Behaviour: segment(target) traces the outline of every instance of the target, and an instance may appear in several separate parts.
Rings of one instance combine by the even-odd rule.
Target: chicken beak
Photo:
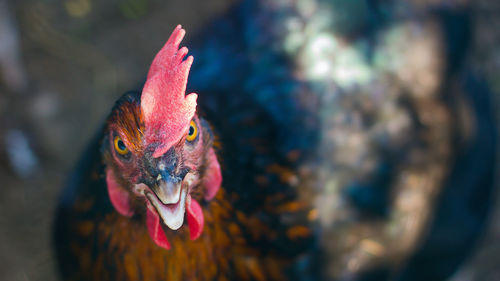
[[[157,213],[165,225],[172,230],[176,230],[180,228],[184,222],[186,207],[188,199],[189,187],[185,179],[190,169],[181,166],[180,153],[179,148],[172,147],[161,156],[156,158],[152,156],[154,149],[150,149],[144,157],[144,167],[148,171],[144,174],[151,175],[143,179],[143,183],[149,188],[143,188],[143,193],[148,200],[148,209],[152,212]]]
[[[186,206],[186,200],[188,192],[188,187],[183,185],[184,179],[189,170],[187,169],[180,169],[176,166],[177,162],[176,153],[168,153],[168,154],[160,158],[156,166],[157,176],[150,187],[151,191],[145,195],[166,226],[173,230],[179,229],[182,225],[184,221],[184,217]]]

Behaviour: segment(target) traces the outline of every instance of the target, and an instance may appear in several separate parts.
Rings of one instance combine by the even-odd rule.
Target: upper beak
[[[180,199],[182,184],[184,178],[186,173],[177,176],[175,175],[171,175],[170,173],[160,172],[157,177],[155,184],[151,187],[160,201],[164,204],[172,204],[177,203]]]
[[[185,168],[180,165],[179,153],[175,147],[171,147],[165,154],[157,158],[155,158],[150,155],[146,157],[146,166],[149,171],[149,174],[154,176],[147,181],[150,188],[156,195],[162,204],[174,204],[179,202],[182,188],[182,184],[185,177],[189,170],[188,168]]]

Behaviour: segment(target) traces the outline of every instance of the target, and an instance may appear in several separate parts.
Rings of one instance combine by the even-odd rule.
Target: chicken
[[[178,48],[185,32],[178,26],[152,63],[143,90],[127,93],[117,101],[105,125],[69,179],[58,210],[55,232],[57,256],[64,280],[434,280],[448,277],[468,254],[484,225],[489,206],[487,199],[491,191],[496,134],[492,114],[487,101],[491,93],[483,82],[463,66],[469,38],[455,30],[468,28],[466,12],[445,8],[438,10],[401,4],[331,1],[243,1],[197,36],[190,56],[186,60],[187,48]],[[187,86],[200,94],[185,95]]]
[[[56,224],[57,255],[64,280],[166,280],[284,279],[284,272],[279,270],[291,265],[294,249],[281,252],[272,243],[286,243],[281,236],[289,236],[298,243],[309,238],[310,230],[298,220],[287,228],[263,210],[277,202],[287,202],[281,208],[299,212],[300,208],[289,194],[286,199],[261,198],[263,205],[250,212],[267,216],[262,219],[236,207],[238,203],[249,199],[228,189],[221,188],[221,170],[214,143],[214,135],[210,126],[196,111],[197,93],[185,94],[186,84],[193,57],[184,58],[188,48],[177,48],[185,32],[179,25],[153,61],[142,93],[130,92],[120,98],[113,109],[101,134],[102,140],[96,141],[79,166],[63,196]],[[284,230],[272,229],[281,225]],[[260,250],[254,245],[262,245]]]

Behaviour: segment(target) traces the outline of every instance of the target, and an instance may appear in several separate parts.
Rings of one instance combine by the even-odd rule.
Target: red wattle
[[[156,211],[150,209],[152,208],[148,203],[147,214],[147,219],[146,221],[148,229],[149,234],[152,240],[159,246],[166,249],[170,249],[170,244],[168,241],[165,233],[161,227],[160,218]]]
[[[131,217],[134,213],[130,203],[129,197],[129,193],[121,188],[118,184],[115,177],[113,171],[110,169],[106,169],[106,178],[108,194],[111,202],[113,206],[117,212],[124,216]]]
[[[202,233],[204,224],[204,216],[201,207],[197,201],[193,199],[188,195],[189,196],[187,208],[187,220],[189,228],[190,234],[190,238],[191,240],[195,240],[200,237]]]

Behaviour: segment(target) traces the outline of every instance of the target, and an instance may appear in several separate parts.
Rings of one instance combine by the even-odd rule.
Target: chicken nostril
[[[166,166],[165,165],[164,163],[160,163],[158,167],[159,170],[161,171],[165,171]]]

